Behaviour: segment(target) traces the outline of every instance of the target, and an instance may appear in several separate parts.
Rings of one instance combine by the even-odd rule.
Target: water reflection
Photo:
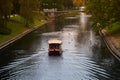
[[[0,80],[119,80],[120,78],[119,76],[120,72],[120,65],[118,61],[114,58],[106,48],[106,46],[102,45],[103,43],[100,39],[100,37],[96,35],[92,31],[92,30],[87,29],[88,25],[88,20],[85,14],[83,13],[82,13],[78,20],[78,18],[70,17],[60,19],[60,21],[55,21],[44,26],[30,34],[13,44],[9,47],[3,51],[0,52],[1,53],[0,60]],[[63,50],[63,55],[61,56],[48,56],[48,45],[47,41],[51,38],[61,38],[63,42],[62,46]],[[62,24],[58,23],[61,22]]]

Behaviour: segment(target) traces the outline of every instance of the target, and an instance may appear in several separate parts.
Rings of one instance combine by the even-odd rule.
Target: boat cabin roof
[[[59,39],[51,39],[47,41],[49,42],[47,43],[52,44],[61,44],[63,42]]]

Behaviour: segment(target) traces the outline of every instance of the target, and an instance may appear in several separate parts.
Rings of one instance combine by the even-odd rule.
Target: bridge
[[[45,12],[46,16],[50,17],[51,18],[57,17],[65,13],[68,13],[68,11],[57,11],[57,9],[44,9],[43,11]]]
[[[54,18],[66,13],[69,13],[74,11],[75,12],[81,12],[81,10],[67,10],[61,11],[57,11],[57,9],[44,9],[43,11],[45,12],[46,16],[51,17],[49,18]]]

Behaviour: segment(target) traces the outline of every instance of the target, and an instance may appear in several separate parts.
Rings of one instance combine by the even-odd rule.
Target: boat
[[[49,47],[48,52],[48,53],[50,56],[53,55],[61,55],[62,53],[62,46],[61,48],[62,41],[59,39],[52,39],[48,40]]]

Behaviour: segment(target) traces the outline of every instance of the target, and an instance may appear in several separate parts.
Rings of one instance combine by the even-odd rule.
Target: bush
[[[108,27],[107,25],[107,28],[110,33],[119,33],[120,31],[120,22],[116,22],[112,24],[111,23]]]
[[[1,27],[3,28],[0,28],[0,34],[4,35],[8,35],[11,34],[12,30],[11,32],[11,29],[5,27]]]

